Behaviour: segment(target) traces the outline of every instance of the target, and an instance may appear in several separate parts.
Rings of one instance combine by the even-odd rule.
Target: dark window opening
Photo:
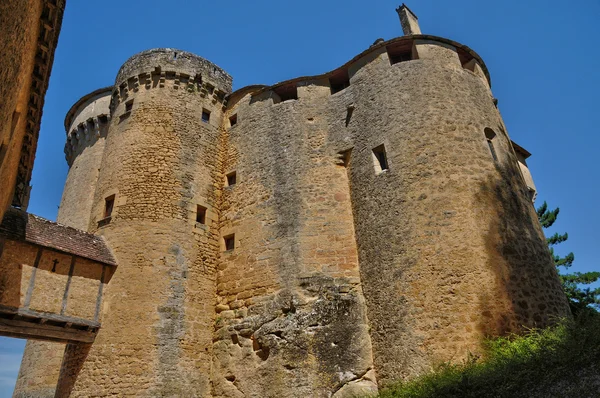
[[[229,235],[224,237],[224,241],[225,251],[230,251],[235,249],[235,235],[233,234]]]
[[[341,91],[350,86],[350,82],[347,69],[342,71],[337,72],[329,79],[331,94],[334,94]]]
[[[373,153],[374,163],[375,169],[378,174],[385,171],[389,170],[389,166],[388,164],[387,157],[384,144],[383,144],[373,149]]]
[[[496,136],[495,132],[491,129],[489,128],[485,128],[484,132],[488,145],[491,154],[494,161],[498,161],[497,153],[496,152],[493,141]]]
[[[229,119],[231,128],[237,124],[237,114],[232,115]]]
[[[235,185],[237,181],[236,172],[234,171],[227,174],[226,177],[227,186],[231,186]]]
[[[297,88],[296,83],[278,87],[273,90],[275,94],[277,94],[278,98],[274,98],[274,103],[283,102],[289,100],[297,100],[298,98]]]
[[[203,109],[202,114],[202,121],[206,123],[208,123],[210,119],[210,116],[211,112],[205,109]]]
[[[206,223],[206,216],[207,208],[204,207],[200,205],[197,205],[196,217],[196,221],[197,223],[205,225]]]
[[[108,122],[108,118],[107,115],[100,115],[98,118],[99,122],[104,124]]]
[[[111,217],[114,208],[115,196],[116,195],[111,195],[105,199],[105,205],[104,218],[108,218]]]
[[[387,47],[387,51],[391,66],[397,63],[409,61],[413,59],[412,42],[400,42],[400,43],[393,45]]]
[[[125,112],[131,112],[132,110],[134,100],[130,100],[125,103]]]

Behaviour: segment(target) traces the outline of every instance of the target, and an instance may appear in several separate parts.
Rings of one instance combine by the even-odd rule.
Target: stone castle
[[[388,41],[379,40],[341,67],[322,75],[297,78],[271,86],[254,85],[232,92],[232,79],[223,69],[192,53],[171,49],[154,49],[134,55],[119,69],[114,86],[97,90],[81,98],[66,115],[66,158],[70,166],[57,223],[101,236],[111,249],[119,267],[100,279],[99,329],[92,343],[68,344],[30,340],[27,345],[14,397],[97,397],[106,396],[173,397],[347,397],[377,391],[378,386],[424,373],[441,361],[461,361],[467,354],[480,352],[483,338],[548,325],[570,312],[531,201],[535,191],[525,160],[529,153],[510,140],[490,88],[490,78],[483,60],[469,47],[445,38],[421,34],[416,16],[404,5],[397,9],[405,35]]]

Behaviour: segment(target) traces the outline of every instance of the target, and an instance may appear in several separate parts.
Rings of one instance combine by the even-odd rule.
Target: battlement
[[[231,92],[232,82],[232,77],[221,68],[209,61],[192,53],[176,49],[166,48],[158,48],[144,51],[133,56],[126,61],[120,69],[115,80],[115,87],[119,87],[131,77],[138,76],[157,69],[165,72],[170,71],[193,77],[193,80],[200,81],[205,81],[211,84],[217,88],[227,93]]]
[[[112,87],[106,87],[94,91],[84,96],[73,105],[67,113],[64,124],[67,136],[67,140],[65,146],[65,152],[67,163],[71,166],[75,157],[86,147],[92,145],[99,138],[106,135],[110,118],[110,113],[109,106],[110,102]]]
[[[130,77],[119,85],[114,87],[110,104],[110,114],[113,115],[118,105],[122,102],[127,100],[131,92],[137,92],[142,85],[146,89],[159,88],[163,88],[167,87],[176,90],[180,89],[192,93],[196,93],[203,98],[210,98],[213,105],[226,103],[225,98],[227,93],[209,81],[204,80],[200,74],[192,75],[174,70],[166,70],[160,67],[156,67],[155,69],[149,72],[142,72],[138,75]]]

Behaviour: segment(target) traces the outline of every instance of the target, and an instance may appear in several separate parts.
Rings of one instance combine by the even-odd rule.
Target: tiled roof
[[[116,266],[116,261],[103,237],[91,234],[44,219],[17,209],[12,208],[7,210],[0,226],[0,236],[9,239],[22,241],[56,250],[109,265]]]

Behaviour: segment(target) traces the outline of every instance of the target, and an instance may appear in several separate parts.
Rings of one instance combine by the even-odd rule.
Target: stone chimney
[[[399,16],[404,35],[412,35],[421,34],[417,16],[403,3],[400,7],[396,10]]]

